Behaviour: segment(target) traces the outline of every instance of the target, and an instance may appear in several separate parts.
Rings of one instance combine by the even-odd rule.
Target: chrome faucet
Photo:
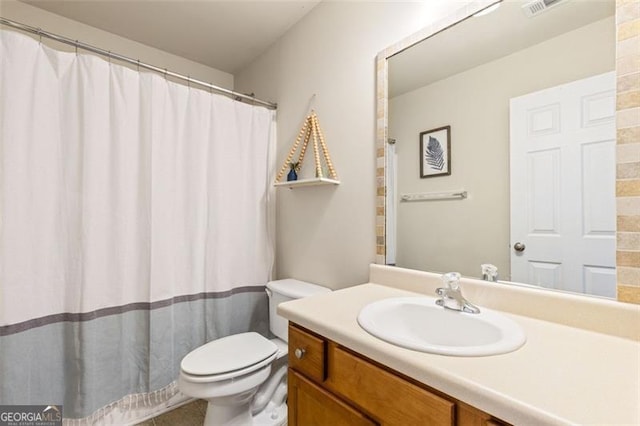
[[[482,278],[483,280],[493,282],[497,282],[498,280],[498,270],[496,266],[491,264],[481,264],[481,268]]]
[[[463,297],[459,284],[460,274],[456,272],[452,272],[442,275],[442,279],[446,286],[446,287],[436,289],[436,293],[441,299],[436,300],[436,304],[445,308],[458,311],[475,314],[480,313],[480,309],[471,303]]]

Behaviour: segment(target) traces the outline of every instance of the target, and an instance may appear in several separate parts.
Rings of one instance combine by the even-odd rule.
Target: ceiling
[[[318,4],[320,0],[128,0],[20,0],[25,3],[144,44],[203,64],[228,73],[234,74],[253,61]]]
[[[492,61],[588,24],[615,15],[615,0],[566,0],[531,18],[527,17],[521,8],[529,0],[505,0],[497,10],[484,16],[471,17],[463,22],[435,35],[392,57],[389,61],[389,98],[403,94],[447,77]]]

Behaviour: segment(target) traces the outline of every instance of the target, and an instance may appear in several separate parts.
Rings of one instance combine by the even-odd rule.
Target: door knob
[[[525,244],[524,244],[520,242],[516,242],[513,247],[515,251],[519,252],[523,252],[524,251],[526,247]]]

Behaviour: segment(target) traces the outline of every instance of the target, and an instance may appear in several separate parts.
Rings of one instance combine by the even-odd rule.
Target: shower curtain
[[[268,334],[268,310],[264,287],[270,276],[273,261],[271,184],[275,112],[165,80],[164,76],[134,71],[92,55],[58,52],[21,33],[1,30],[0,59],[0,405],[15,404],[62,405],[66,423],[125,423],[176,396],[180,359],[192,349],[215,338],[250,330]]]

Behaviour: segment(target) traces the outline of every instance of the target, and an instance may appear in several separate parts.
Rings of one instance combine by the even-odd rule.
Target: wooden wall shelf
[[[293,181],[277,182],[273,186],[280,187],[288,187],[291,189],[298,187],[312,186],[327,185],[339,185],[340,181],[333,179],[323,177],[321,178],[314,178],[297,180]]]

